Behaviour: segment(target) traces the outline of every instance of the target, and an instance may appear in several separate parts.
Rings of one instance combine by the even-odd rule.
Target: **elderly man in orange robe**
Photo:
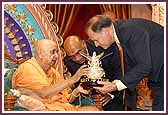
[[[14,74],[12,80],[12,88],[17,89],[20,91],[21,95],[25,95],[21,97],[20,98],[19,105],[28,109],[29,110],[44,110],[49,111],[53,110],[58,111],[86,111],[84,110],[90,111],[94,111],[98,110],[96,107],[92,106],[87,106],[83,107],[75,106],[69,104],[68,99],[72,95],[68,93],[68,89],[70,85],[78,81],[82,75],[84,75],[88,72],[88,68],[85,68],[85,66],[83,66],[70,78],[66,80],[62,79],[64,78],[52,67],[57,63],[58,55],[58,47],[55,42],[50,40],[44,39],[45,40],[40,40],[36,42],[35,49],[35,56],[20,65],[16,72]]]

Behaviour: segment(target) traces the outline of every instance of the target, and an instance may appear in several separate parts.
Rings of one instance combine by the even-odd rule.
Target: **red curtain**
[[[68,33],[71,28],[72,25],[76,19],[76,17],[78,13],[80,6],[81,5],[73,4],[47,4],[46,6],[46,10],[50,10],[53,14],[53,21],[57,24],[59,28],[58,35],[62,36],[63,38],[64,40],[65,38],[65,37]]]
[[[79,36],[83,39],[87,39],[88,37],[85,33],[84,31],[85,25],[90,18],[95,15],[100,14],[107,11],[111,11],[115,13],[117,18],[120,19],[126,19],[131,17],[131,15],[130,11],[131,6],[127,4],[47,4],[47,5],[46,9],[50,10],[53,14],[53,21],[57,23],[59,28],[59,30],[58,34],[63,37],[64,40],[67,36],[73,35],[77,35]]]
[[[115,14],[117,19],[127,19],[131,17],[131,5],[127,4],[101,4],[100,7],[102,13],[107,12],[113,12]]]

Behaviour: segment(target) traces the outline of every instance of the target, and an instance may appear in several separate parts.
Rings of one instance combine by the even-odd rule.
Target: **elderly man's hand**
[[[81,77],[82,76],[87,75],[88,71],[89,73],[89,68],[87,68],[87,65],[82,65],[78,70],[72,77],[71,80],[72,78],[73,83],[77,82]]]
[[[83,89],[83,88],[80,84],[77,88],[80,93],[87,95],[89,95],[91,91],[89,90],[87,90]]]
[[[116,84],[109,82],[98,81],[97,83],[103,85],[103,87],[92,87],[95,89],[99,91],[104,94],[106,94],[110,92],[118,90],[117,89],[117,88]]]

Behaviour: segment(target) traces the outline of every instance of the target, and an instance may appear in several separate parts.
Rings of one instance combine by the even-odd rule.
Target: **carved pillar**
[[[137,86],[136,91],[137,89],[137,98],[136,96],[137,101],[136,105],[137,109],[144,110],[152,110],[152,90],[148,87],[147,82],[148,84],[148,79],[146,76],[144,79],[140,81],[140,82]]]
[[[164,4],[151,4],[152,8],[152,21],[153,21],[162,25],[163,27],[164,25]]]

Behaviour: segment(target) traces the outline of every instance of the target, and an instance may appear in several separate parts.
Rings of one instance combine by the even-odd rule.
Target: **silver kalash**
[[[96,56],[96,52],[93,52],[92,58],[91,59],[88,63],[88,65],[90,69],[89,73],[86,75],[87,76],[83,78],[79,81],[83,84],[81,84],[83,88],[87,89],[88,88],[92,88],[94,86],[102,86],[98,84],[97,85],[97,81],[108,81],[110,80],[105,77],[105,72],[103,68],[101,66],[101,62],[100,60],[112,54],[114,53],[112,53],[108,54],[103,57],[102,57],[104,54],[104,52],[103,52],[100,54]],[[111,98],[112,100],[114,97],[114,95],[109,93],[106,94],[109,95]],[[83,56],[87,58],[87,56],[83,55]]]
[[[99,79],[103,77],[104,75],[105,77],[105,72],[104,71],[102,67],[101,69],[101,65],[100,67],[101,63],[100,58],[103,56],[104,52],[96,56],[96,52],[93,52],[93,54],[90,62],[88,62],[88,63],[90,70],[90,71],[87,76],[89,79]]]
[[[90,61],[88,62],[88,66],[90,70],[88,74],[87,74],[85,78],[81,79],[81,82],[88,82],[103,81],[107,81],[107,79],[105,79],[105,74],[104,70],[101,66],[101,63],[100,58],[103,56],[104,52],[100,53],[102,54],[96,55],[96,51],[95,53],[94,51]]]

